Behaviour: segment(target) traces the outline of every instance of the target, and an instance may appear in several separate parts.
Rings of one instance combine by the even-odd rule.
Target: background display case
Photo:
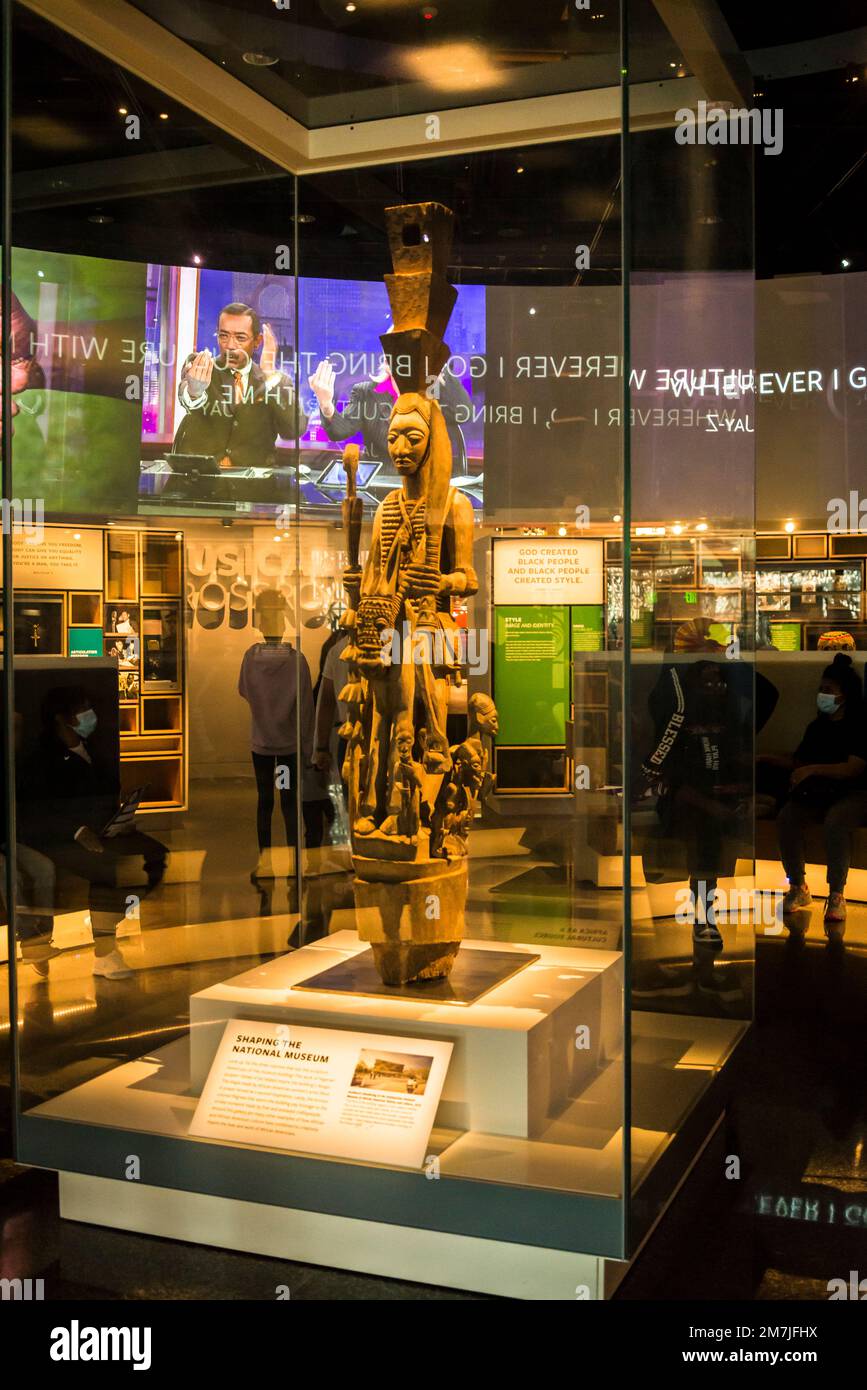
[[[646,385],[684,355],[692,369],[751,361],[751,172],[748,151],[722,147],[712,167],[673,140],[674,110],[710,93],[699,43],[688,77],[671,77],[670,37],[652,4],[632,4],[634,69],[620,15],[566,11],[569,62],[507,73],[488,34],[479,44],[514,99],[493,102],[494,135],[468,137],[485,106],[447,53],[423,54],[398,14],[392,40],[416,65],[410,112],[393,120],[374,100],[405,89],[396,76],[365,95],[370,121],[337,129],[325,117],[344,109],[352,71],[310,103],[322,157],[239,147],[245,182],[190,179],[178,228],[176,188],[153,187],[98,280],[71,235],[53,250],[70,297],[112,288],[99,313],[122,336],[131,317],[144,344],[143,403],[87,391],[79,413],[115,430],[96,506],[81,453],[55,461],[53,524],[85,513],[98,534],[100,579],[64,589],[69,653],[117,654],[120,790],[145,786],[152,848],[117,859],[110,890],[133,899],[111,941],[83,941],[50,960],[20,924],[41,905],[28,864],[51,847],[20,837],[7,859],[18,1160],[60,1170],[62,1215],[71,1219],[524,1298],[604,1298],[724,1117],[732,1064],[751,1021],[753,918],[733,905],[710,949],[678,917],[697,867],[689,827],[668,824],[641,767],[659,740],[672,670],[693,698],[709,653],[740,710],[738,759],[750,765],[755,605],[752,443],[743,435],[695,444],[694,423],[641,430],[650,403],[677,412],[677,393]],[[285,763],[252,773],[249,712],[238,693],[239,669],[261,634],[292,643],[314,669],[346,602],[341,581],[351,556],[372,551],[377,509],[404,485],[384,426],[397,391],[381,364],[394,313],[384,283],[424,242],[389,243],[386,208],[431,202],[455,212],[454,241],[433,272],[456,288],[446,368],[434,382],[453,455],[447,502],[468,520],[463,592],[441,608],[467,636],[465,669],[450,688],[446,730],[455,761],[478,759],[479,797],[468,809],[467,901],[443,909],[464,918],[462,943],[449,979],[385,986],[371,967],[371,905],[348,829],[342,770],[348,719],[332,720],[330,778],[312,777],[304,700],[295,700]],[[170,450],[191,414],[178,392],[187,355],[212,343],[227,305],[263,324],[296,401],[260,468],[212,448]],[[724,891],[753,889],[751,826],[740,814],[735,841],[710,866]],[[22,426],[6,459],[13,479],[31,477],[40,442]],[[93,55],[45,27],[39,43],[84,74]],[[223,134],[210,128],[189,93],[181,109],[216,159]],[[695,187],[726,208],[725,233],[694,217]],[[344,507],[346,434],[360,445],[355,506]],[[12,267],[16,291],[42,313],[27,252]],[[285,822],[287,845],[262,833],[270,795]],[[37,228],[12,221],[10,245],[33,245]],[[124,34],[109,27],[103,39],[123,68]],[[468,752],[490,697],[500,712]],[[45,981],[56,1009],[51,1029],[41,1025]],[[172,46],[172,17],[160,10],[159,44]],[[7,689],[17,703],[25,672],[15,662]],[[215,240],[191,258],[192,227]],[[328,361],[334,374],[331,400],[317,371]],[[262,594],[280,618],[266,633]],[[154,6],[135,6],[139,36]],[[158,492],[160,529],[146,526]],[[5,594],[7,629],[19,595]]]

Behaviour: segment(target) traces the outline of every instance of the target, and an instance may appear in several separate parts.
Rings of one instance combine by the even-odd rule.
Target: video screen
[[[387,422],[396,391],[380,341],[391,325],[388,297],[382,280],[299,278],[289,276],[127,262],[16,248],[13,253],[11,348],[13,477],[16,498],[42,501],[46,516],[275,514],[300,500],[302,511],[337,516],[346,489],[340,459],[346,441],[360,444],[357,490],[368,513],[399,481],[387,452]],[[805,525],[828,525],[827,471],[814,468],[815,458],[834,459],[838,511],[858,484],[864,451],[867,378],[855,339],[867,305],[867,275],[800,277],[797,286],[723,273],[633,276],[631,287],[631,477],[634,515],[659,519],[705,509],[706,477],[719,481],[718,522],[735,525],[752,514],[754,478],[760,519],[787,515],[794,483]],[[460,285],[446,336],[452,354],[435,386],[453,447],[453,483],[491,523],[559,516],[613,517],[621,505],[624,474],[622,292],[618,286]]]
[[[139,474],[142,409],[139,361],[147,267],[135,263],[13,248],[11,350],[12,389],[11,418],[14,492],[18,499],[41,499],[46,513],[128,513],[135,508]]]
[[[138,493],[142,510],[283,506],[295,500],[296,433],[301,506],[333,509],[346,493],[340,457],[345,442],[358,442],[363,456],[356,483],[363,502],[372,506],[399,481],[389,460],[386,443],[388,416],[397,393],[379,337],[391,327],[386,286],[381,282],[302,278],[298,283],[299,330],[295,324],[295,282],[285,275],[261,276],[223,271],[150,265],[147,269],[146,345],[142,421],[142,466]],[[447,333],[453,354],[436,387],[452,440],[456,475],[480,507],[484,441],[484,389],[473,380],[473,367],[485,355],[485,288],[461,286]],[[301,343],[298,365],[299,401],[295,403],[296,339]]]

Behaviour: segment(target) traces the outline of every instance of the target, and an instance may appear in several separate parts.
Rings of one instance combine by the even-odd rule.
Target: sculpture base
[[[479,948],[465,945],[454,960],[454,966],[449,977],[425,978],[395,986],[383,982],[381,971],[375,963],[372,949],[361,951],[292,985],[293,990],[419,1001],[468,1007],[529,966],[539,961],[539,954],[515,950],[499,950],[494,947]]]
[[[464,916],[467,891],[467,861],[430,860],[396,864],[355,854],[353,858],[357,876],[354,884],[359,938],[371,945],[377,969],[383,982],[389,985],[444,978],[450,973],[464,933]]]
[[[411,982],[447,978],[450,974],[461,943],[459,941],[439,943],[384,943],[372,942],[371,947],[375,965],[383,983],[390,986],[400,986]]]

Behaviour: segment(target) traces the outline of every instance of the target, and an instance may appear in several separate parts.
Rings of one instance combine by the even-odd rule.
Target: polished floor
[[[760,926],[755,933],[755,1024],[743,1045],[746,1055],[726,1124],[709,1145],[617,1291],[619,1299],[825,1299],[828,1281],[867,1266],[867,1043],[864,1024],[867,999],[867,906],[852,904],[844,941],[825,940],[819,903],[794,933]],[[204,788],[183,829],[163,836],[174,851],[209,846],[203,870],[192,882],[165,882],[142,906],[141,929],[118,944],[133,974],[116,980],[93,976],[93,947],[53,950],[44,943],[25,944],[18,970],[23,1103],[27,1109],[184,1034],[189,994],[273,955],[351,924],[351,890],[347,874],[328,873],[311,880],[299,915],[292,880],[250,882],[256,858],[249,813],[249,787],[239,782],[215,793]],[[293,1298],[317,1300],[462,1299],[473,1295],[206,1249],[59,1221],[55,1176],[4,1162],[0,1168],[0,1277],[43,1277],[48,1299],[271,1299],[286,1284]],[[478,934],[512,939],[596,940],[598,946],[617,949],[618,892],[576,883],[564,865],[559,828],[536,826],[482,846],[488,851],[475,866],[470,912]],[[737,1024],[751,1013],[753,924],[724,926],[725,950],[712,960],[691,949],[689,929],[668,918],[638,925],[634,975],[642,1010],[709,1024]],[[732,1155],[739,1159],[739,1177],[730,1177]]]

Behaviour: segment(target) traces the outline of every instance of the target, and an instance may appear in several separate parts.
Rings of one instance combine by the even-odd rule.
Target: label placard
[[[453,1046],[450,1042],[318,1028],[299,1024],[232,1019],[226,1026],[189,1131],[195,1136],[416,1168],[422,1167]]]

